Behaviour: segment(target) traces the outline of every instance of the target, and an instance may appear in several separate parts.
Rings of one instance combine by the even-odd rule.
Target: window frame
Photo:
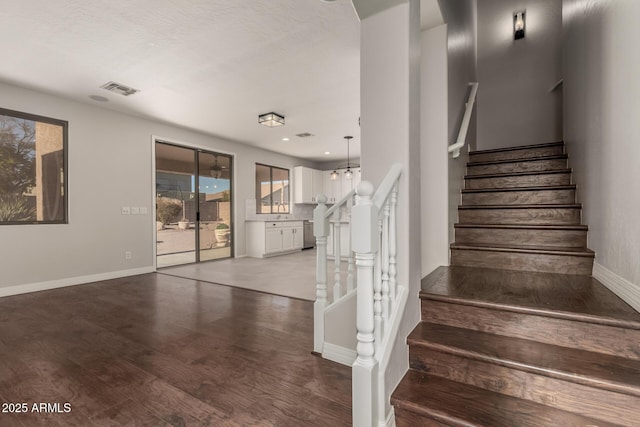
[[[3,108],[0,107],[0,116],[7,116],[25,120],[44,123],[62,127],[62,184],[61,188],[63,193],[63,218],[60,220],[45,220],[25,221],[0,221],[0,226],[7,225],[37,225],[60,224],[69,224],[69,214],[68,169],[68,131],[69,125],[67,121],[25,112]]]
[[[291,169],[257,162],[255,163],[256,169],[256,176],[254,180],[256,188],[256,196],[258,192],[257,167],[260,166],[264,167],[269,168],[269,176],[270,190],[269,195],[271,200],[269,205],[270,209],[270,212],[261,212],[262,205],[260,199],[256,197],[256,215],[283,214],[290,214],[291,210]],[[286,206],[287,210],[284,212],[273,212],[274,202],[272,198],[273,194],[273,171],[274,169],[286,171],[288,179],[287,178],[288,186],[288,197]]]

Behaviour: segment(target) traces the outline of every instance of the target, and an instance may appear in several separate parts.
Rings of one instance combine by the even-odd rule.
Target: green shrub
[[[0,196],[0,222],[29,222],[36,221],[36,210],[34,206],[30,204],[26,197],[21,195],[4,194]]]
[[[180,216],[182,212],[182,207],[180,202],[172,199],[162,198],[157,198],[157,220],[163,223],[163,229],[166,225],[177,221]]]
[[[227,224],[223,223],[219,223],[216,227],[217,230],[228,229],[229,229],[229,226]]]

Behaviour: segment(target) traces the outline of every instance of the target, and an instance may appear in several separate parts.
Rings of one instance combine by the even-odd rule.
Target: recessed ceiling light
[[[328,151],[325,151],[324,153],[325,155],[329,155],[332,153]]]
[[[125,96],[130,96],[140,91],[133,88],[116,82],[110,81],[101,86],[100,87],[106,90]]]
[[[286,141],[284,142],[290,141],[290,139],[286,137],[282,138],[282,141]]]
[[[89,98],[95,101],[100,102],[108,102],[108,98],[102,96],[96,95],[90,95]]]

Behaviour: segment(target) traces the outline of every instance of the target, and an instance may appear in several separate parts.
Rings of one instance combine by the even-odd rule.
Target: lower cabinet
[[[301,250],[303,246],[303,221],[275,221],[271,222],[257,221],[246,221],[247,245],[247,255],[251,257],[262,257],[276,255]]]

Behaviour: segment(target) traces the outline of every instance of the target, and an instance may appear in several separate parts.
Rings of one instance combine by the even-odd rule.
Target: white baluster
[[[317,253],[316,270],[316,300],[314,304],[314,352],[321,354],[323,352],[324,338],[324,312],[328,303],[327,296],[327,239],[329,228],[329,222],[326,216],[327,207],[326,204],[326,196],[318,195],[318,204],[314,211],[314,234],[316,238]]]
[[[397,227],[396,218],[396,212],[398,188],[398,183],[396,182],[391,193],[390,199],[389,232],[389,236],[388,240],[389,248],[389,285],[391,302],[394,302],[397,294],[397,290],[396,288],[397,284],[396,277],[397,273],[396,266],[396,255],[397,251],[396,232]]]
[[[377,224],[378,214],[376,206],[372,204],[373,185],[368,182],[361,182],[357,188],[358,199],[352,211],[351,235],[355,254],[357,274],[357,313],[356,317],[357,335],[357,358],[352,367],[353,413],[353,426],[373,426],[374,412],[378,393],[377,389],[378,363],[375,357],[373,286],[373,274],[375,254],[378,249],[378,241]]]
[[[337,209],[333,215],[333,226],[334,234],[333,232],[334,242],[334,277],[333,300],[334,302],[338,300],[341,296],[341,273],[340,269],[341,263],[341,236],[340,209]]]
[[[380,248],[381,256],[381,270],[382,274],[381,281],[381,290],[382,294],[381,298],[382,310],[382,317],[385,325],[389,318],[390,306],[389,271],[389,217],[390,213],[389,202],[386,202],[383,208],[382,221],[382,243]]]
[[[374,294],[373,292],[374,310],[375,346],[376,354],[379,354],[381,349],[382,341],[384,330],[383,326],[381,286],[382,282],[381,277],[381,252],[379,249],[376,253],[374,272],[374,280],[373,284]],[[380,249],[380,245],[382,236],[382,221],[379,217],[377,230],[378,246]]]

